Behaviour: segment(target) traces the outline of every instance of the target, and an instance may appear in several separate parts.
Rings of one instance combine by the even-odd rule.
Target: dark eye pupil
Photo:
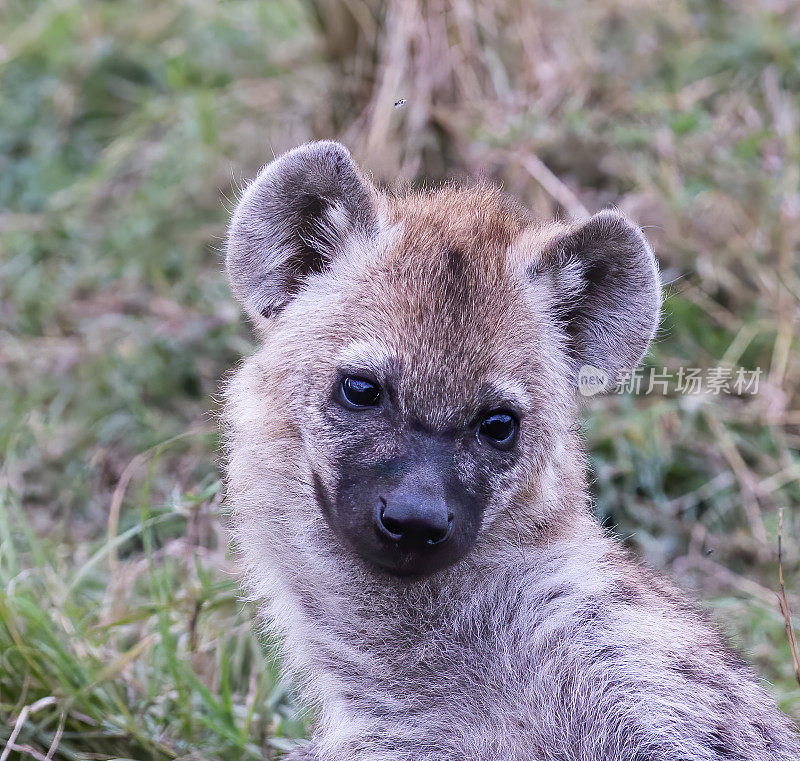
[[[380,398],[380,388],[375,384],[365,379],[348,376],[343,379],[341,386],[343,398],[352,405],[357,407],[372,406],[376,405]]]
[[[515,433],[516,427],[516,422],[513,416],[504,412],[498,412],[487,415],[480,424],[480,434],[497,442],[503,443],[509,441]]]

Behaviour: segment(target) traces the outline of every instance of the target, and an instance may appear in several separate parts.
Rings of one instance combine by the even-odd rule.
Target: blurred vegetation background
[[[583,421],[599,518],[654,564],[697,593],[762,675],[784,710],[800,721],[800,691],[778,602],[778,514],[783,511],[783,570],[796,628],[800,628],[800,356],[797,343],[800,290],[800,5],[792,0],[288,0],[6,0],[0,7],[0,752],[0,759],[236,759],[272,757],[307,730],[307,719],[280,678],[271,643],[254,633],[226,554],[215,413],[220,379],[254,344],[223,279],[221,257],[227,214],[243,183],[274,155],[313,137],[339,137],[382,183],[487,176],[544,214],[576,215],[615,203],[644,226],[660,258],[668,293],[664,323],[648,363],[654,367],[762,367],[758,395],[614,395],[587,403]]]

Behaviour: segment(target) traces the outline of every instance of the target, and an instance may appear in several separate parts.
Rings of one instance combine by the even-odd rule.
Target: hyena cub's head
[[[526,537],[533,528],[556,518],[562,506],[558,475],[574,465],[572,410],[579,367],[591,364],[611,383],[640,360],[655,330],[661,296],[653,253],[639,229],[615,212],[603,212],[576,227],[539,223],[493,188],[444,188],[432,193],[384,195],[371,186],[339,143],[311,143],[281,156],[265,168],[245,192],[231,222],[226,264],[233,290],[254,321],[263,341],[260,351],[245,366],[229,390],[230,488],[236,530],[244,552],[278,557],[315,548],[375,573],[425,575],[498,543],[500,536]]]

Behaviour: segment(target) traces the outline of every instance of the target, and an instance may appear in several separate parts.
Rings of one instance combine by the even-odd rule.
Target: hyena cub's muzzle
[[[391,437],[396,443],[389,455],[375,453],[368,438],[338,456],[336,482],[331,494],[317,478],[317,497],[326,519],[343,542],[371,564],[395,575],[424,575],[454,563],[472,547],[480,525],[485,503],[485,484],[472,482],[457,471],[458,453],[465,436],[476,435],[469,431],[432,432],[419,425],[399,424]],[[355,417],[368,417],[377,405],[387,404],[378,385],[364,379],[345,377],[342,382],[341,405]]]

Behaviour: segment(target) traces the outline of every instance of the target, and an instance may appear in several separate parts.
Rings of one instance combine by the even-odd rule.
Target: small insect
[[[399,108],[403,106],[407,102],[406,99],[400,99],[394,102],[394,108]]]

